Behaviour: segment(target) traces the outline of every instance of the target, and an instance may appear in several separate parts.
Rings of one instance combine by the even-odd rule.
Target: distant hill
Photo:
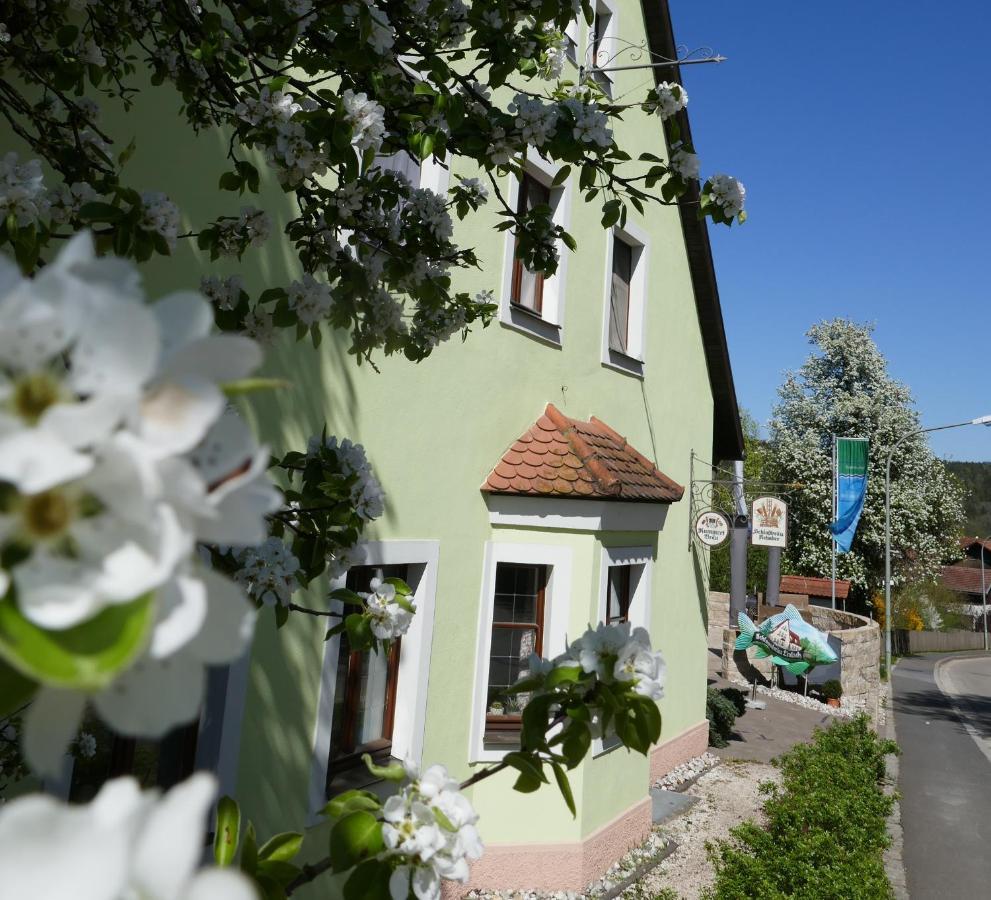
[[[965,502],[967,521],[965,531],[967,535],[986,537],[991,536],[991,462],[967,462],[945,461],[948,470],[958,477],[965,487],[968,495]]]

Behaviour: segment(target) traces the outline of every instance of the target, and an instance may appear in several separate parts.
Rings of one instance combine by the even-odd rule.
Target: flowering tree
[[[352,649],[381,651],[405,631],[416,611],[407,585],[397,579],[375,582],[369,595],[334,591],[345,612],[333,613],[327,600],[293,602],[318,577],[344,574],[365,525],[383,512],[383,495],[362,447],[325,434],[274,461],[229,401],[273,384],[255,376],[267,340],[284,328],[319,345],[324,325],[346,330],[358,361],[380,352],[421,360],[439,343],[492,317],[492,292],[470,296],[454,287],[455,270],[478,264],[473,250],[456,244],[452,216],[465,219],[493,198],[526,266],[551,274],[558,264],[558,245],[577,246],[543,204],[525,211],[507,202],[499,183],[535,153],[558,165],[557,184],[575,174],[585,201],[601,203],[603,227],[625,221],[628,206],[697,202],[699,215],[727,225],[744,218],[742,184],[716,174],[686,200],[700,167],[678,124],[688,96],[678,83],[661,83],[631,104],[660,119],[672,150],[668,161],[644,152],[635,161],[614,142],[611,124],[624,113],[592,81],[561,81],[565,27],[591,7],[571,0],[512,0],[468,6],[457,0],[318,3],[302,0],[197,3],[190,0],[33,0],[0,3],[0,112],[22,146],[0,158],[0,240],[17,262],[0,262],[0,715],[15,715],[23,758],[40,775],[57,773],[67,748],[89,746],[77,732],[87,705],[117,733],[155,738],[196,716],[207,666],[237,659],[251,640],[258,605],[274,604],[278,624],[294,613],[328,618],[330,634],[346,629]],[[201,776],[159,798],[114,781],[86,808],[67,808],[37,796],[11,802],[0,815],[0,867],[22,895],[68,892],[89,897],[281,897],[328,871],[345,874],[347,896],[437,897],[441,878],[463,879],[481,847],[463,787],[513,767],[521,792],[553,780],[573,809],[567,774],[585,756],[593,737],[609,733],[643,754],[659,735],[663,665],[643,630],[599,625],[555,661],[530,660],[521,749],[459,784],[439,767],[375,769],[398,788],[384,804],[362,791],[335,797],[324,812],[334,820],[328,857],[315,865],[296,865],[302,835],[277,835],[260,846],[230,800],[218,805],[217,863],[240,871],[196,873],[195,833],[215,786]],[[187,127],[210,140],[223,134],[228,158],[213,219],[193,224],[157,186],[131,184],[126,165],[135,147],[116,145],[107,111],[151,102],[163,82],[178,90]],[[179,292],[147,303],[135,265],[191,240],[212,259],[239,258],[270,238],[268,214],[223,193],[254,194],[274,178],[296,206],[283,238],[298,257],[298,278],[251,295],[240,276],[204,275],[199,293]],[[445,196],[416,186],[402,174],[403,160],[469,163],[478,177],[460,175]]]
[[[795,525],[786,554],[791,571],[817,576],[831,571],[831,547],[832,435],[864,437],[870,440],[867,498],[851,551],[837,557],[837,575],[852,581],[864,601],[884,585],[884,502],[885,465],[888,451],[900,437],[921,427],[909,389],[889,376],[885,359],[872,339],[873,327],[838,319],[815,324],[807,334],[815,350],[798,371],[787,373],[771,423],[771,462],[777,481],[802,483],[791,501]],[[893,457],[891,478],[891,545],[896,564],[893,575],[898,583],[909,579],[932,580],[941,563],[957,550],[956,541],[963,524],[962,489],[929,448],[925,434],[903,440]]]

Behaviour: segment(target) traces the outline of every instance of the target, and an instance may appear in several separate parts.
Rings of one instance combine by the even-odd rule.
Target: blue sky
[[[991,413],[991,365],[987,265],[991,255],[991,53],[991,6],[972,0],[943,3],[883,2],[798,3],[784,0],[671,0],[676,37],[688,46],[710,45],[729,62],[685,68],[695,142],[705,174],[724,170],[746,184],[749,221],[741,228],[710,227],[739,401],[762,422],[768,418],[783,371],[799,366],[810,350],[803,333],[815,321],[840,315],[876,323],[875,337],[895,377],[910,385],[925,425],[942,424]],[[935,452],[952,459],[991,460],[991,428],[961,428],[932,438]]]

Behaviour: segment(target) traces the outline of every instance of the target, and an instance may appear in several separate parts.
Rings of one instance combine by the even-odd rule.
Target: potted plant
[[[841,707],[840,699],[842,696],[842,686],[840,681],[835,679],[830,679],[823,684],[821,688],[821,693],[827,704],[833,707]]]
[[[494,701],[489,707],[489,714],[499,716],[504,715],[504,711],[505,712],[503,703],[500,701]]]

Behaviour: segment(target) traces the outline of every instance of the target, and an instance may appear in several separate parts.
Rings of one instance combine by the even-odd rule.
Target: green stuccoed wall
[[[713,404],[677,210],[653,205],[643,217],[631,209],[629,218],[650,236],[644,380],[604,367],[600,362],[607,242],[597,205],[585,206],[572,183],[570,230],[580,247],[567,261],[564,344],[555,348],[497,323],[450,341],[418,366],[399,356],[357,366],[341,335],[326,334],[320,350],[282,338],[267,353],[266,372],[291,378],[293,388],[255,397],[247,411],[275,452],[299,448],[320,429],[364,444],[387,496],[387,511],[368,533],[368,539],[434,539],[440,546],[423,763],[442,762],[456,775],[466,776],[483,555],[486,540],[568,544],[574,553],[569,633],[575,637],[597,614],[601,538],[612,546],[655,546],[650,629],[668,664],[662,741],[703,720],[706,663],[705,578],[688,548],[689,496],[672,506],[660,534],[588,533],[492,528],[479,486],[504,451],[552,402],[571,418],[600,417],[687,489],[691,450],[707,455],[712,443]],[[276,236],[243,260],[212,264],[186,241],[171,259],[155,259],[144,268],[152,297],[176,288],[196,288],[202,273],[242,275],[252,295],[300,276],[290,246],[277,232],[294,215],[290,201],[270,179],[259,197],[218,193],[227,141],[222,135],[194,137],[173,118],[179,101],[168,89],[149,89],[159,103],[140,103],[127,115],[108,110],[105,121],[123,147],[133,135],[139,142],[124,179],[137,189],[166,191],[194,226],[251,202],[272,214]],[[237,795],[262,837],[305,821],[323,650],[323,623],[298,614],[279,632],[268,609],[258,620],[242,734]],[[572,774],[580,816],[573,820],[553,787],[528,795],[514,794],[506,774],[479,785],[472,792],[486,843],[574,841],[586,836],[646,796],[648,761],[618,749],[591,760]],[[500,291],[507,253],[493,203],[488,209],[457,226],[457,241],[476,248],[482,266],[457,276],[460,289]],[[630,152],[666,153],[660,122],[631,108],[616,128],[619,143]],[[620,30],[634,44],[645,39],[639,2],[619,0]],[[649,74],[641,71],[617,73],[614,96],[637,99],[649,88]],[[452,174],[477,174],[458,165]]]

